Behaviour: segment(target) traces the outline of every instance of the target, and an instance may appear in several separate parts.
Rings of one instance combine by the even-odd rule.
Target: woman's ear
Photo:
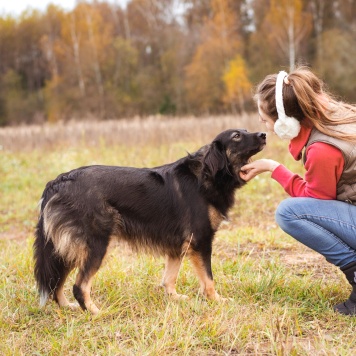
[[[211,177],[215,177],[216,173],[221,170],[224,169],[228,169],[228,163],[225,151],[222,144],[218,141],[214,141],[209,148],[204,158],[203,165],[204,163],[204,169]]]

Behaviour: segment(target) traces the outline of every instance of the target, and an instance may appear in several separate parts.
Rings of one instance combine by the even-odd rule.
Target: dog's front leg
[[[190,255],[190,259],[192,263],[200,283],[200,289],[201,293],[209,299],[214,300],[222,300],[222,299],[215,289],[214,284],[211,266],[211,253],[194,252]]]
[[[162,281],[161,286],[165,287],[165,292],[173,299],[175,300],[188,298],[188,296],[176,293],[176,283],[179,271],[181,264],[181,259],[179,258],[174,258],[167,256],[166,257],[165,270],[164,272]]]

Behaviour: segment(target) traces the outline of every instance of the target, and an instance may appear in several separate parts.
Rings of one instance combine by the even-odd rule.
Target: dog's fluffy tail
[[[62,274],[65,268],[64,262],[60,257],[55,255],[54,250],[54,246],[51,238],[46,236],[44,228],[44,221],[43,210],[48,200],[42,197],[40,211],[40,216],[36,228],[34,246],[33,244],[34,252],[34,274],[37,284],[38,290],[40,297],[40,306],[43,307],[48,299],[55,291],[62,276]]]

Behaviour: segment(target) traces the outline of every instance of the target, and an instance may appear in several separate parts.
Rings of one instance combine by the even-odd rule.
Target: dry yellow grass
[[[18,151],[52,148],[60,146],[67,146],[72,147],[85,145],[90,146],[97,146],[104,142],[108,145],[143,146],[168,144],[181,141],[199,144],[207,143],[219,132],[229,128],[242,128],[253,130],[258,127],[257,115],[247,115],[241,116],[222,116],[197,118],[193,117],[171,118],[156,116],[143,119],[139,118],[125,119],[120,120],[96,121],[63,122],[55,124],[36,125],[0,128],[0,145],[3,150]]]

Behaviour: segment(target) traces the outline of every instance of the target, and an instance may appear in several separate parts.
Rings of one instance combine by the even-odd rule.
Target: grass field
[[[37,204],[46,182],[60,173],[82,165],[95,164],[106,164],[148,167],[171,162],[209,142],[224,128],[243,127],[253,131],[262,130],[254,116],[238,118],[228,117],[171,120],[160,118],[115,122],[68,124],[40,127],[4,128],[0,132],[0,355],[356,355],[355,318],[334,314],[332,306],[348,297],[350,288],[339,270],[325,261],[322,257],[299,244],[280,230],[274,222],[274,212],[278,204],[286,195],[277,183],[271,180],[267,173],[256,178],[236,193],[236,203],[230,214],[230,221],[222,225],[215,239],[212,262],[216,287],[220,295],[233,299],[227,303],[211,302],[198,295],[198,282],[188,261],[184,261],[178,280],[177,290],[190,296],[190,300],[179,302],[170,301],[159,286],[163,268],[163,259],[146,255],[136,255],[123,245],[114,249],[94,280],[92,297],[102,311],[95,318],[85,312],[60,309],[52,301],[40,310],[33,274],[32,248],[33,233],[37,218]],[[257,156],[277,159],[293,170],[302,174],[303,168],[288,155],[286,143],[269,135],[267,148]],[[67,295],[72,299],[71,288],[73,281],[72,275],[66,287]]]

